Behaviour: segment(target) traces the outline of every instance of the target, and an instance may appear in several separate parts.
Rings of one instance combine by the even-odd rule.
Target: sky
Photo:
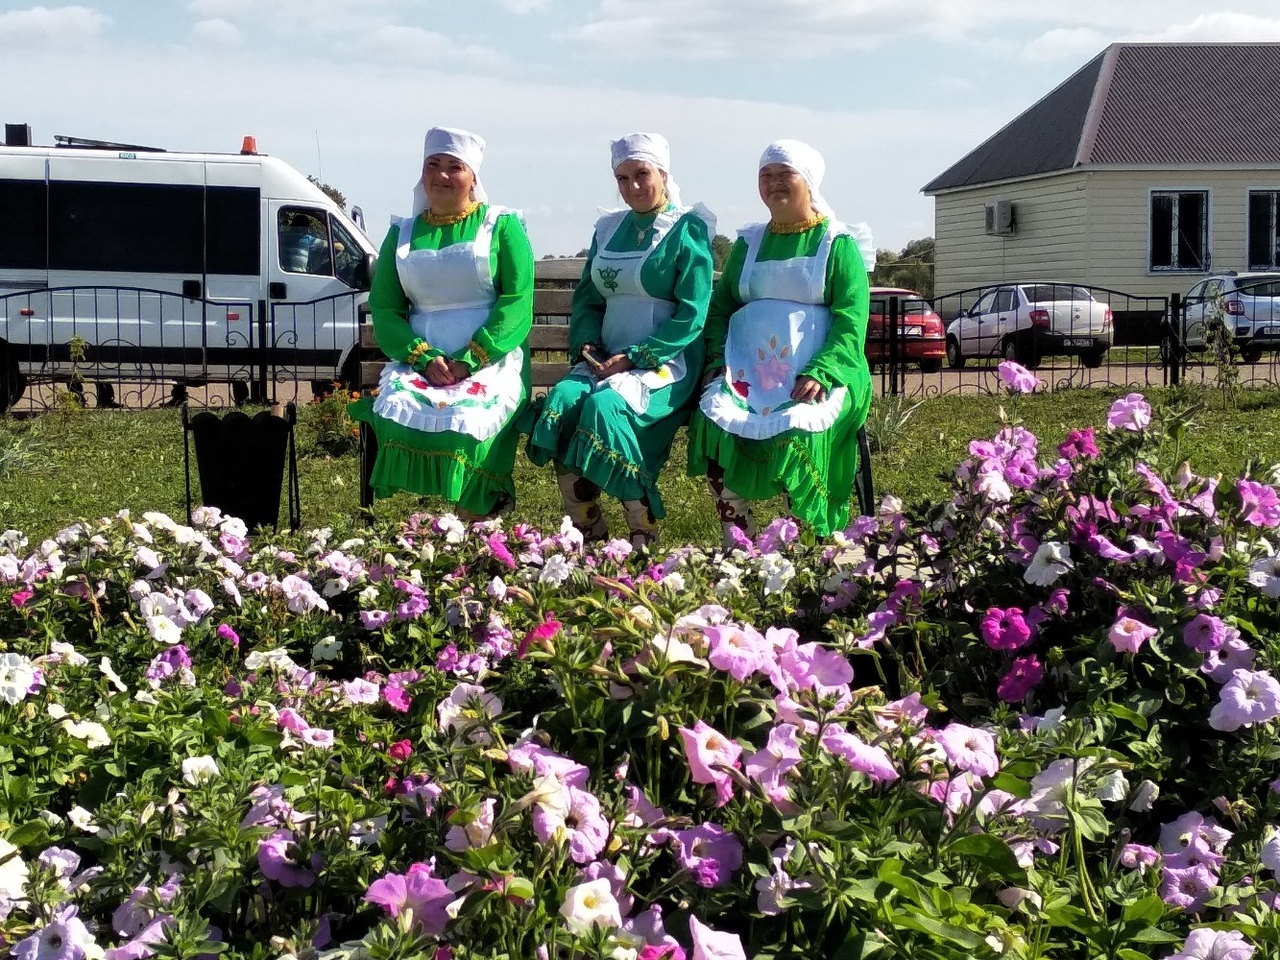
[[[878,247],[896,250],[933,232],[933,202],[920,188],[1115,41],[1280,41],[1280,10],[1272,0],[1226,0],[1226,10],[1187,0],[457,0],[126,0],[85,5],[43,6],[0,0],[0,121],[30,124],[36,144],[52,144],[59,134],[193,151],[238,152],[244,134],[254,135],[259,148],[336,187],[362,209],[376,245],[392,214],[406,214],[422,160],[422,136],[432,125],[464,126],[489,142],[481,174],[491,201],[523,211],[537,256],[573,254],[587,245],[599,210],[620,206],[609,167],[609,140],[637,130],[661,132],[672,144],[672,171],[686,202],[703,201],[717,216],[721,234],[766,217],[756,191],[756,162],[767,143],[783,137],[805,140],[822,152],[828,165],[821,191],[842,220],[870,224]]]

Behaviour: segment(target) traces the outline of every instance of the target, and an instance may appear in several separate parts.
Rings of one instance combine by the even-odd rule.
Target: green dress
[[[772,269],[776,277],[805,258],[815,265],[826,259],[821,285],[810,299],[772,293],[766,289],[744,298],[740,280],[748,257],[748,241],[737,240],[713,293],[704,332],[709,370],[725,367],[726,341],[736,321],[747,323],[749,300],[766,305],[766,296],[829,307],[829,326],[812,356],[782,378],[783,361],[770,354],[769,343],[760,345],[758,367],[749,362],[735,369],[732,359],[726,375],[709,384],[689,425],[689,475],[705,475],[712,461],[723,469],[725,486],[748,500],[786,494],[793,514],[824,536],[845,526],[858,463],[857,432],[865,422],[871,399],[871,379],[863,348],[867,329],[869,296],[867,272],[854,238],[823,222],[800,234],[774,234],[766,228],[756,234],[753,262],[763,274]],[[781,390],[789,392],[797,374],[812,377],[831,394],[823,405],[805,405],[787,401],[775,408],[762,410],[765,419],[787,408],[801,416],[826,412],[821,429],[788,429],[755,439],[743,436],[737,426],[725,430],[721,411],[737,404],[746,412],[749,398],[756,403],[756,380],[769,387],[787,380]],[[776,352],[786,358],[786,344],[773,343]]]
[[[674,437],[694,402],[703,362],[702,329],[712,286],[713,268],[708,225],[698,210],[680,211],[671,206],[659,214],[613,213],[601,219],[573,299],[569,338],[571,358],[579,358],[585,344],[601,345],[608,355],[626,353],[636,370],[597,382],[585,363],[578,363],[549,393],[535,413],[526,450],[531,461],[540,466],[552,460],[623,501],[646,500],[655,519],[665,516],[657,482]]]
[[[383,244],[369,299],[376,339],[391,361],[384,369],[377,397],[361,398],[350,406],[352,418],[372,425],[379,445],[371,483],[376,497],[385,497],[401,489],[422,495],[439,496],[478,516],[490,512],[503,496],[514,497],[512,474],[519,436],[515,422],[529,400],[530,374],[527,340],[532,322],[534,265],[531,247],[518,214],[483,204],[458,223],[433,227],[422,216],[394,224]],[[435,357],[448,356],[466,366],[471,375],[453,388],[432,388],[420,374]]]

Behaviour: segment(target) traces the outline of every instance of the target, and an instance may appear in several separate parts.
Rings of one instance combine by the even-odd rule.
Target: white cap
[[[670,172],[670,148],[667,140],[660,134],[639,132],[624,136],[611,142],[610,147],[612,169],[616,170],[619,165],[630,160],[637,160],[647,162],[666,174],[666,191],[668,199],[678,208],[682,208],[680,192]]]
[[[782,164],[796,171],[805,181],[810,191],[812,206],[816,212],[833,220],[837,219],[834,212],[820,192],[820,186],[825,174],[825,162],[821,154],[814,148],[800,140],[784,139],[773,142],[765,149],[760,158],[758,170],[770,164]],[[868,272],[875,268],[876,255],[873,238],[869,226],[863,222],[846,227],[847,232],[854,238]]]
[[[438,154],[452,156],[467,165],[476,179],[470,195],[473,200],[481,202],[488,200],[480,179],[480,169],[486,144],[482,137],[463,129],[444,127],[434,127],[429,129],[424,138],[423,159]],[[420,180],[414,187],[413,204],[413,215],[418,215],[430,206]]]

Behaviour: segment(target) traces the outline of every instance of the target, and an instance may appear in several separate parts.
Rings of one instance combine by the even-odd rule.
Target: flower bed
[[[686,547],[639,559],[623,541],[585,550],[578,534],[414,516],[400,528],[337,544],[327,531],[250,540],[239,522],[202,510],[189,528],[156,513],[77,524],[35,548],[8,531],[0,555],[0,933],[19,958],[266,956],[731,958],[1264,957],[1280,952],[1276,870],[1280,869],[1277,638],[1280,561],[1267,537],[1280,523],[1275,477],[1199,478],[1169,459],[1186,416],[1154,414],[1137,394],[1116,402],[1105,428],[1081,430],[1048,455],[1013,421],[957,468],[949,502],[907,510],[892,500],[830,543],[813,545],[783,520],[728,555]]]

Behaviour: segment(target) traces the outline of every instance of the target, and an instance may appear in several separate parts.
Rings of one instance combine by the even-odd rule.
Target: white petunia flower
[[[317,660],[328,661],[337,659],[343,648],[343,643],[337,640],[335,636],[327,636],[316,642],[312,648],[312,657]]]
[[[621,920],[619,903],[614,896],[608,878],[601,878],[576,885],[568,889],[560,912],[570,932],[585,937],[596,925],[612,929],[621,926]]]
[[[123,692],[128,689],[126,685],[113,668],[110,658],[103,656],[99,665],[99,669],[117,691]]]
[[[160,643],[171,646],[178,644],[182,641],[182,630],[180,626],[168,617],[163,615],[149,616],[145,621],[149,632],[153,639]]]
[[[1069,548],[1066,544],[1055,541],[1045,541],[1037,550],[1024,575],[1026,582],[1041,586],[1048,586],[1055,582],[1074,565],[1070,558]]]
[[[183,782],[192,785],[202,784],[220,775],[220,771],[216,761],[210,756],[204,755],[185,759],[181,765]]]
[[[35,670],[31,662],[27,657],[14,653],[0,654],[0,700],[14,706],[25,698],[35,681]]]
[[[29,870],[16,847],[0,836],[0,900],[17,901],[23,898],[25,891],[25,886],[29,876]]]
[[[95,823],[92,814],[83,807],[76,805],[68,811],[67,818],[76,828],[84,832],[96,834],[100,831],[100,827]]]
[[[77,721],[70,719],[63,719],[60,724],[67,734],[74,738],[83,740],[89,749],[96,749],[107,746],[111,743],[110,735],[102,724],[95,721]]]

